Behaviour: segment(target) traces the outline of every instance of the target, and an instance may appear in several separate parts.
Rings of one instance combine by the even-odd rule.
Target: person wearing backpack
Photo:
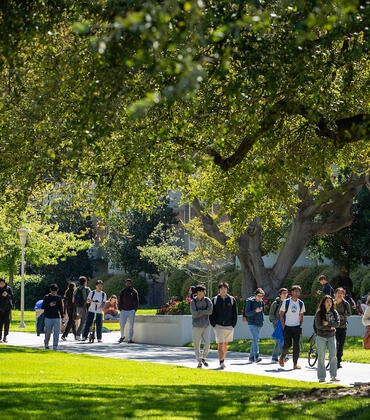
[[[262,359],[259,355],[259,336],[260,330],[263,325],[264,319],[264,305],[263,298],[265,294],[261,288],[257,288],[253,296],[247,299],[243,311],[243,316],[242,321],[247,322],[252,336],[252,340],[249,357],[249,361],[259,363]]]
[[[347,327],[347,317],[352,314],[350,305],[344,298],[345,294],[345,290],[340,287],[336,289],[334,294],[335,298],[335,308],[339,315],[340,319],[340,325],[336,328],[335,337],[336,335],[337,357],[337,368],[342,368],[341,363],[342,362],[343,350],[346,337]]]
[[[322,290],[317,291],[318,294],[327,295],[329,295],[333,297],[334,293],[334,291],[332,287],[325,277],[325,275],[320,275],[318,279],[318,281],[322,286]]]
[[[330,362],[329,370],[331,382],[335,382],[340,381],[336,378],[337,370],[336,343],[335,332],[340,323],[338,312],[334,308],[334,300],[329,294],[322,297],[315,315],[314,321],[317,333],[316,340],[316,344],[318,356],[318,363],[317,374],[319,382],[325,382],[326,374],[326,369],[325,356],[326,350],[328,347],[329,355],[329,364]]]
[[[101,343],[102,341],[102,316],[104,306],[107,299],[107,296],[105,292],[103,292],[103,280],[97,280],[96,285],[96,289],[90,292],[88,296],[86,301],[89,306],[87,316],[85,327],[83,332],[82,341],[86,341],[88,335],[91,327],[94,321],[96,326],[96,333],[98,342]]]
[[[269,314],[269,319],[273,326],[274,330],[278,327],[276,322],[280,322],[280,328],[281,328],[280,317],[280,309],[283,302],[288,296],[288,289],[284,288],[279,288],[278,295],[270,307]],[[272,355],[272,362],[278,363],[280,354],[281,354],[283,343],[279,337],[275,339],[276,343]]]
[[[65,342],[71,329],[74,336],[76,340],[76,329],[75,306],[73,302],[73,297],[76,286],[74,282],[69,283],[64,295],[63,302],[64,300],[64,314],[68,316],[68,321],[61,338]]]
[[[84,331],[87,315],[87,310],[88,310],[86,301],[89,294],[91,290],[87,285],[88,279],[84,276],[80,276],[78,280],[79,286],[74,290],[73,299],[73,303],[75,306],[75,312],[80,321],[79,325],[76,332],[76,340],[80,340],[82,332]]]
[[[233,340],[234,329],[236,325],[238,316],[237,309],[237,304],[235,298],[228,294],[229,286],[227,282],[220,282],[218,286],[218,294],[211,299],[213,306],[213,310],[209,318],[210,323],[214,329],[214,333],[217,345],[219,364],[219,369],[225,369],[225,361],[228,349],[228,342]]]
[[[202,369],[202,366],[208,367],[208,363],[206,360],[210,348],[211,334],[211,326],[209,321],[209,317],[213,311],[213,305],[210,299],[205,296],[206,289],[204,285],[200,285],[195,288],[196,295],[190,303],[190,310],[192,317],[192,331],[194,346],[195,356],[198,363],[197,367]],[[201,351],[201,343],[203,340],[203,351]]]
[[[298,364],[300,349],[299,344],[301,333],[301,328],[305,311],[305,306],[303,301],[299,299],[301,292],[301,287],[298,285],[292,285],[291,292],[292,296],[286,299],[282,304],[280,310],[280,320],[284,333],[284,342],[282,352],[278,362],[280,366],[284,367],[285,363],[285,358],[293,342],[293,369],[302,369]]]

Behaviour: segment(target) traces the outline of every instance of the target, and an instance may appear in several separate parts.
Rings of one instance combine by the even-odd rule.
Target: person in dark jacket
[[[337,369],[342,368],[341,362],[342,362],[343,351],[346,337],[347,327],[347,318],[352,314],[350,305],[344,298],[345,292],[343,288],[340,287],[335,290],[335,308],[339,315],[340,319],[340,325],[336,329],[336,333],[337,359]]]
[[[272,355],[272,362],[277,363],[282,350],[283,342],[283,333],[280,321],[280,309],[283,302],[288,296],[288,290],[285,288],[280,288],[277,297],[271,305],[269,312],[269,319],[272,324],[274,328],[274,332],[277,332],[277,328],[280,328],[281,333],[281,337],[275,338],[276,343]],[[279,322],[279,326],[277,325]]]
[[[325,358],[326,348],[329,350],[329,370],[332,383],[338,381],[336,377],[337,371],[336,340],[335,335],[336,329],[340,324],[340,320],[338,312],[334,308],[334,299],[329,295],[324,295],[320,302],[314,319],[315,326],[317,331],[316,342],[318,357],[318,363],[317,374],[319,382],[325,382],[326,374]]]
[[[332,287],[325,277],[325,275],[320,275],[318,279],[319,282],[322,286],[322,290],[317,292],[319,294],[325,295],[329,295],[333,297],[334,293],[334,291]]]
[[[62,297],[58,293],[58,288],[57,284],[52,284],[50,287],[50,293],[44,296],[43,302],[41,308],[44,309],[45,319],[45,338],[44,343],[45,349],[49,349],[49,342],[52,331],[53,331],[53,350],[58,350],[58,345],[60,330],[60,321],[63,316],[63,308]]]
[[[70,282],[64,294],[64,312],[68,317],[68,321],[64,331],[61,337],[62,341],[66,341],[68,335],[71,329],[73,333],[76,340],[77,335],[76,330],[76,307],[73,301],[74,293],[76,286],[75,282]]]
[[[11,316],[11,312],[13,305],[13,294],[11,289],[6,283],[5,279],[0,278],[0,342],[2,338],[2,340],[5,344],[7,341],[7,337],[9,333],[9,329]],[[4,329],[4,335],[2,335]]]
[[[132,279],[127,279],[125,283],[125,288],[121,290],[119,297],[120,322],[120,328],[121,336],[119,340],[119,344],[123,342],[125,337],[124,332],[127,320],[129,323],[129,328],[128,343],[134,343],[133,339],[134,331],[134,327],[135,315],[139,305],[139,295],[136,289],[132,285]]]
[[[233,334],[235,326],[237,322],[237,304],[234,298],[228,294],[229,285],[225,282],[221,282],[218,286],[218,295],[212,298],[213,310],[210,316],[210,323],[214,329],[216,341],[218,348],[218,354],[220,369],[225,369],[225,364],[224,362],[226,357],[228,346],[228,342],[233,340]]]
[[[261,288],[257,288],[254,295],[246,300],[245,305],[243,311],[243,322],[248,322],[249,327],[252,337],[252,341],[250,350],[249,361],[259,363],[262,359],[259,355],[259,336],[260,330],[263,325],[264,319],[264,305],[263,298],[265,294]]]
[[[74,293],[73,302],[75,306],[75,310],[78,315],[79,321],[80,319],[79,325],[76,332],[76,339],[80,341],[80,339],[85,327],[88,311],[87,298],[91,291],[90,287],[87,286],[89,280],[84,276],[80,276],[78,280],[79,286],[75,288]]]

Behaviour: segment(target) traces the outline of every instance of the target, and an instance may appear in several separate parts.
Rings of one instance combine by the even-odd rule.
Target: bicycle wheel
[[[310,367],[312,367],[316,364],[318,356],[318,354],[316,348],[311,347],[308,352],[308,363]]]
[[[318,356],[316,344],[316,335],[315,333],[310,337],[309,342],[308,359],[308,363],[310,367],[313,367],[315,364],[317,360]]]

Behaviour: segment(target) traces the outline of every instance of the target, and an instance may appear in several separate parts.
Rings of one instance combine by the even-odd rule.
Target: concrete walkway
[[[178,365],[190,368],[196,368],[197,364],[194,357],[194,352],[192,348],[182,347],[158,346],[157,345],[118,343],[120,332],[103,333],[103,343],[91,343],[74,341],[71,333],[67,342],[59,341],[59,350],[70,353],[83,354],[88,354],[96,356],[156,363]],[[225,371],[304,381],[311,382],[317,382],[316,369],[308,367],[307,358],[300,358],[299,363],[303,369],[293,370],[291,358],[282,369],[277,363],[271,363],[271,357],[266,355],[260,363],[250,363],[248,359],[248,353],[229,352],[225,361],[226,367]],[[337,377],[341,380],[338,384],[350,386],[360,383],[370,383],[370,364],[342,362],[343,368],[338,370]],[[44,335],[38,336],[32,333],[10,332],[7,345],[11,345],[43,349]],[[218,370],[217,351],[211,350],[208,356],[209,367],[204,369]],[[329,381],[329,371],[326,379]],[[52,338],[49,343],[52,344]]]

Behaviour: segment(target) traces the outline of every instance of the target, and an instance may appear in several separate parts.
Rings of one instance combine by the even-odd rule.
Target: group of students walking
[[[41,307],[44,311],[45,327],[44,347],[49,350],[49,341],[53,332],[53,349],[57,351],[61,326],[60,320],[69,319],[61,338],[65,341],[71,329],[76,339],[85,341],[94,322],[95,324],[98,343],[102,341],[102,325],[104,309],[116,305],[113,299],[108,300],[101,280],[96,281],[95,290],[91,290],[87,285],[87,278],[81,275],[78,288],[73,282],[69,284],[63,298],[58,293],[58,287],[55,283],[50,286],[50,293],[44,296]],[[218,350],[219,368],[224,370],[228,347],[228,343],[233,340],[234,331],[238,317],[237,303],[234,297],[229,294],[229,284],[222,281],[218,286],[218,294],[211,299],[206,296],[206,288],[202,285],[190,288],[191,301],[190,307],[195,355],[199,367],[208,366],[207,357],[210,349],[211,327],[213,327]],[[341,366],[347,330],[347,319],[351,314],[351,304],[345,299],[346,291],[340,287],[334,291],[321,275],[319,281],[323,285],[322,296],[315,315],[313,327],[315,331],[318,362],[317,374],[319,382],[326,382],[325,352],[329,350],[329,372],[331,382],[337,381],[337,371]],[[289,297],[287,288],[280,288],[277,297],[270,306],[269,319],[274,329],[272,336],[276,342],[272,354],[272,362],[284,367],[288,360],[287,353],[293,345],[293,369],[302,369],[298,364],[303,320],[306,311],[304,302],[300,299],[301,286],[293,285]],[[252,339],[249,355],[249,362],[258,364],[262,359],[259,352],[259,334],[264,322],[264,291],[258,287],[252,297],[246,299],[241,319],[248,324]],[[121,336],[118,343],[123,343],[126,323],[130,324],[128,342],[133,344],[134,324],[135,315],[139,304],[139,296],[137,290],[132,287],[132,280],[127,279],[119,297],[118,308],[120,312],[120,326]],[[0,277],[0,341],[7,342],[13,297],[11,289]],[[364,340],[364,348],[370,348],[370,297],[368,295],[362,321],[366,329]]]
[[[78,288],[73,282],[69,284],[63,296],[58,295],[58,287],[55,283],[50,286],[50,293],[44,296],[41,307],[44,311],[45,325],[45,334],[44,345],[45,349],[49,349],[49,343],[52,332],[53,334],[53,350],[57,350],[58,346],[60,331],[60,319],[64,323],[68,319],[61,337],[63,341],[67,340],[68,335],[71,330],[74,335],[75,340],[86,341],[92,327],[96,332],[97,339],[98,343],[102,342],[102,332],[103,316],[105,307],[111,307],[111,298],[109,301],[106,294],[103,290],[103,280],[96,280],[95,289],[91,290],[87,285],[88,279],[81,275]],[[132,279],[126,279],[125,286],[121,291],[118,307],[120,311],[120,321],[121,337],[119,342],[123,342],[126,322],[130,324],[128,342],[133,344],[133,339],[134,317],[139,304],[139,296],[137,291],[132,286]]]
[[[194,350],[199,369],[203,366],[208,366],[207,357],[210,347],[211,327],[213,327],[218,350],[219,368],[224,370],[226,356],[229,342],[233,340],[233,334],[237,321],[237,305],[234,297],[228,294],[229,287],[227,283],[221,282],[218,287],[218,294],[211,299],[205,296],[205,286],[197,286],[191,291],[192,299],[190,306],[192,317]],[[330,294],[323,294],[315,314],[313,327],[316,333],[316,342],[318,357],[318,363],[317,374],[319,382],[325,382],[326,378],[325,353],[329,350],[329,373],[331,382],[338,382],[337,371],[341,366],[347,329],[347,319],[351,314],[351,306],[345,299],[345,290],[339,286],[334,293],[335,300]],[[298,363],[303,320],[306,311],[304,302],[300,298],[302,288],[298,285],[292,285],[290,297],[286,288],[281,288],[277,297],[271,305],[269,313],[269,318],[274,328],[273,336],[276,342],[272,355],[272,362],[284,367],[288,359],[287,354],[293,345],[293,351],[292,360],[294,369],[302,369]],[[259,363],[262,359],[259,352],[259,334],[264,322],[264,291],[258,287],[253,295],[245,301],[242,317],[243,322],[247,322],[252,338],[249,356],[250,363]],[[365,326],[370,324],[370,310],[367,310],[362,318]],[[370,304],[370,296],[367,304]]]

